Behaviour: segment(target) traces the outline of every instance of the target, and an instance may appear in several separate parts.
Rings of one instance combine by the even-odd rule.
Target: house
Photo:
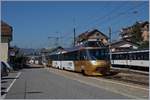
[[[79,35],[76,39],[76,45],[79,45],[86,41],[100,41],[104,44],[108,44],[108,37],[103,33],[96,29],[93,29],[95,30],[85,32]]]
[[[1,36],[0,51],[1,51],[0,60],[5,61],[7,62],[9,59],[9,51],[10,43],[12,40],[12,34],[13,30],[12,26],[11,26],[3,21],[1,21]]]
[[[123,28],[121,30],[120,35],[122,39],[129,41],[131,41],[133,37],[133,30],[135,26],[139,26],[140,29],[139,29],[141,32],[140,37],[141,35],[141,39],[143,42],[148,41],[149,41],[149,22],[147,21],[143,22],[137,22],[133,25],[129,27]]]
[[[149,41],[149,22],[147,20],[145,23],[144,21],[141,25],[142,38],[144,42]]]
[[[134,49],[138,49],[138,47],[139,45],[135,43],[133,43],[129,41],[124,40],[121,40],[111,43],[111,50],[112,52],[121,51],[125,51]]]
[[[126,28],[122,28],[121,31],[120,35],[122,39],[129,41],[131,41],[132,36],[131,32],[132,34],[132,30],[133,28],[132,27],[128,27]]]

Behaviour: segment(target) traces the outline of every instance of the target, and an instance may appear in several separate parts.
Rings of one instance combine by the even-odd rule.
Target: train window
[[[124,54],[119,54],[119,59],[122,60],[124,56],[122,55]]]
[[[66,53],[65,56],[65,60],[70,60],[71,58],[69,55],[69,53]]]
[[[128,60],[129,58],[129,54],[127,53],[123,54],[125,55],[125,58],[123,59]]]
[[[127,60],[128,58],[128,54],[126,53],[122,55],[124,55],[124,58],[123,59]]]
[[[74,60],[78,60],[78,52],[76,50],[74,53]]]
[[[67,60],[73,60],[74,58],[74,57],[73,53],[68,53],[66,54],[67,56]]]
[[[83,60],[83,55],[81,51],[80,50],[79,59],[82,60]]]
[[[122,54],[122,60],[126,60],[126,58],[127,54]]]
[[[58,56],[58,57],[59,62],[62,58],[62,55],[60,53]]]
[[[68,61],[73,60],[78,60],[78,56],[77,52],[69,52],[64,54],[60,57],[64,60],[70,60]]]
[[[80,60],[80,51],[77,51],[77,60]]]
[[[137,60],[141,60],[141,56],[140,53],[137,53]]]
[[[58,55],[54,55],[54,60],[58,60]]]
[[[127,59],[128,55],[126,54],[112,54],[112,59],[115,60],[123,60]]]
[[[142,51],[140,54],[139,52],[140,58],[140,60],[144,60],[144,53]]]
[[[112,59],[115,60],[116,59],[115,56],[117,54],[112,54]]]
[[[68,60],[67,54],[65,52],[63,55],[63,60]]]
[[[123,59],[123,55],[121,54],[119,54],[119,59],[122,60]]]
[[[70,60],[78,60],[78,58],[77,51],[73,52],[72,52],[70,56],[72,56],[72,59]]]
[[[112,54],[112,59],[115,60],[126,60],[124,59],[129,60],[149,60],[149,52],[133,52],[135,53],[131,52],[133,53],[129,53],[117,54]]]
[[[117,55],[115,57],[117,61],[119,58],[119,54],[115,54]]]
[[[59,54],[59,60],[62,60],[63,56],[62,54]]]
[[[137,55],[139,54],[136,53],[132,53],[132,60],[137,60],[138,59]]]
[[[80,60],[87,60],[87,57],[86,50],[82,50],[84,51],[80,51]]]
[[[51,59],[54,59],[54,55],[51,55]]]
[[[131,56],[134,54],[130,53],[128,54],[129,60],[132,60],[133,57]]]
[[[137,55],[133,54],[133,60],[136,60],[136,56]]]
[[[89,59],[93,60],[97,60],[98,58],[98,60],[103,59],[109,59],[109,54],[107,49],[93,49],[95,50],[91,49],[93,50],[88,50],[88,53]]]
[[[63,54],[63,60],[66,60],[66,54]]]
[[[144,54],[144,58],[142,59],[146,60],[149,60],[149,52],[145,52]]]
[[[51,56],[50,54],[50,58],[53,59],[54,59],[52,54]]]

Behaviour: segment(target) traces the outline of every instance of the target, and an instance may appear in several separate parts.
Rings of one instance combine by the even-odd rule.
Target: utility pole
[[[76,34],[75,27],[74,29],[74,47],[75,45],[75,40]]]
[[[73,32],[74,30],[74,37],[73,35],[74,39],[74,47],[75,45],[76,39],[75,41],[76,37],[76,33],[75,24],[75,17],[73,20],[74,27]]]
[[[109,27],[109,41],[111,45],[111,27]]]
[[[110,57],[110,61],[112,59],[111,48],[111,27],[109,27],[109,47]]]
[[[59,40],[60,38],[58,32],[56,32],[57,36],[56,38],[55,36],[56,41],[55,42],[56,47],[60,46],[59,45]]]

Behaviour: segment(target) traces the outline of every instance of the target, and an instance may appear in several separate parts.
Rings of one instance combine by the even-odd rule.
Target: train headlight
[[[94,65],[97,65],[97,62],[94,60],[90,62]]]

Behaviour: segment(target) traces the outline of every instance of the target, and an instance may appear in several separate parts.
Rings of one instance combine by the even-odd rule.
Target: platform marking
[[[10,85],[6,90],[5,92],[7,93],[3,95],[2,98],[3,99],[5,99],[6,96],[9,91],[17,79],[21,74],[21,72],[18,72],[17,75]]]

